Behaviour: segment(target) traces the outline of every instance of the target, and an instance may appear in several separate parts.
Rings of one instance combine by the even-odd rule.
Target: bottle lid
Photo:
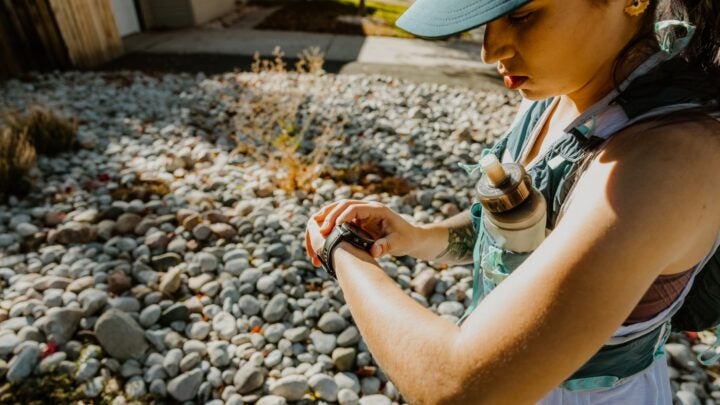
[[[476,190],[479,200],[485,209],[491,212],[502,212],[510,210],[521,204],[530,196],[532,188],[530,176],[526,172],[522,165],[514,163],[500,164],[494,154],[485,156],[492,156],[496,158],[494,163],[491,158],[486,161],[484,159],[480,162],[485,172],[486,162],[488,169],[477,183]],[[503,179],[502,173],[505,179],[499,183],[495,183]]]

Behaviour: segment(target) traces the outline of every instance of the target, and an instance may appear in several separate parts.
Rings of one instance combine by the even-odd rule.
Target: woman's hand
[[[352,222],[373,236],[376,240],[370,251],[372,257],[377,258],[387,254],[396,256],[410,255],[417,246],[419,228],[407,221],[401,216],[383,204],[376,202],[370,202],[354,200],[340,200],[324,207],[309,220],[306,232],[306,249],[314,265],[320,264],[315,253],[324,243],[325,239],[336,225],[346,222]]]
[[[321,264],[317,256],[316,252],[323,247],[327,236],[328,236],[329,232],[324,234],[320,232],[320,225],[323,221],[318,218],[318,214],[314,214],[309,220],[307,224],[305,236],[306,251],[311,259],[312,264],[319,267]]]

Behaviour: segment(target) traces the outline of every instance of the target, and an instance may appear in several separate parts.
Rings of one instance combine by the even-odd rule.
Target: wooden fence
[[[0,0],[0,77],[10,77],[26,71],[74,67],[85,68],[96,66],[112,59],[122,54],[122,43],[117,29],[109,0]]]

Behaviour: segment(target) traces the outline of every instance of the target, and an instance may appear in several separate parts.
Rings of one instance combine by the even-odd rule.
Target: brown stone
[[[120,270],[115,270],[110,272],[107,277],[108,291],[117,295],[121,295],[132,287],[132,281],[124,271]]]
[[[126,213],[119,216],[116,222],[115,227],[115,231],[120,234],[124,234],[132,232],[142,219],[140,215],[132,213]]]

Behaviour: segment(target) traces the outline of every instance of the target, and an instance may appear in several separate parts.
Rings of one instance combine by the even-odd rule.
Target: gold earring
[[[649,4],[649,0],[633,0],[632,4],[625,7],[624,11],[629,15],[634,17],[643,14],[647,8]]]

